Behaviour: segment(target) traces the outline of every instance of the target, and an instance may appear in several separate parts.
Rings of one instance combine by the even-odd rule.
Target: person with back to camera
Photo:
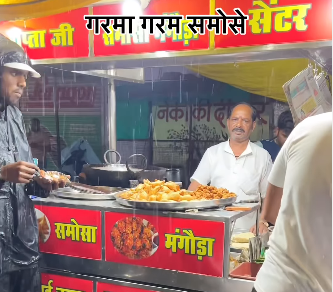
[[[266,253],[264,263],[257,276],[253,291],[262,292],[325,292],[332,291],[332,113],[327,113],[307,118],[297,125],[286,141],[278,155],[268,179],[269,183],[265,202],[262,213],[264,219],[276,223],[269,242],[269,248]]]

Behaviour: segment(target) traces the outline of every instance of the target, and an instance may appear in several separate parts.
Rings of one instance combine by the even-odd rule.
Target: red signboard
[[[332,40],[332,9],[330,0],[319,0],[315,1],[305,0],[240,0],[236,1],[222,0],[215,0],[215,8],[221,8],[228,15],[235,15],[234,9],[239,7],[245,15],[249,15],[249,19],[246,23],[246,35],[235,35],[229,28],[227,35],[215,35],[215,48],[221,48],[275,44],[282,44],[313,41]],[[89,15],[87,7],[61,14],[18,22],[0,22],[0,32],[22,45],[26,50],[31,59],[55,59],[89,57],[89,32],[86,27],[86,21],[83,15]],[[110,56],[160,52],[162,56],[168,56],[166,52],[202,50],[209,49],[209,32],[206,28],[204,35],[194,35],[187,25],[189,21],[183,19],[180,34],[177,35],[174,30],[166,30],[166,34],[161,34],[158,29],[154,35],[150,35],[148,30],[143,30],[139,22],[135,24],[136,31],[131,34],[122,34],[119,29],[113,33],[113,28],[108,36],[102,28],[99,35],[94,35],[94,56]],[[194,2],[189,0],[151,0],[143,15],[160,15],[164,14],[175,15],[192,15],[205,16],[210,14],[210,0],[203,0]],[[123,15],[122,3],[109,5],[97,6],[93,8],[94,15]]]
[[[40,252],[70,256],[90,259],[101,260],[102,256],[101,232],[101,211],[96,211],[79,209],[75,209],[59,207],[42,206],[36,205],[36,213],[38,221],[40,238]]]
[[[229,30],[227,35],[215,35],[215,47],[220,48],[274,44],[279,44],[303,42],[328,40],[332,40],[332,0],[261,0],[257,1],[249,0],[234,1],[226,0],[216,0],[216,8],[222,8],[226,14],[235,15],[234,8],[240,8],[244,14],[249,15],[249,21],[247,22],[246,35],[235,35]]]
[[[86,84],[73,81],[69,84],[57,84],[56,86],[53,78],[49,83],[49,76],[43,76],[43,78],[29,80],[29,85],[31,85],[31,91],[27,90],[27,96],[23,96],[20,101],[21,108],[40,109],[54,109],[54,92],[56,89],[56,94],[59,101],[59,108],[62,109],[83,109],[99,107],[100,105],[96,103],[97,95],[97,89],[95,84]]]
[[[61,14],[54,15],[43,18],[31,19],[31,20],[15,22],[6,22],[0,23],[0,32],[9,38],[21,44],[31,59],[66,58],[70,58],[89,57],[89,33],[86,28],[85,24],[84,15],[88,14],[88,8],[82,8]]]
[[[77,278],[72,277],[68,277],[50,274],[42,273],[41,278],[42,287],[41,291],[46,292],[53,291],[66,292],[64,291],[83,292],[93,292],[94,290],[94,285],[93,281],[85,280]]]
[[[141,29],[131,35],[125,34],[121,34],[119,30],[108,35],[101,30],[100,34],[94,36],[94,52],[95,56],[103,56],[120,55],[146,53],[151,53],[161,51],[179,51],[188,50],[209,49],[209,34],[203,35],[194,35],[183,20],[182,30],[180,35],[176,35],[173,31],[166,31],[166,34],[149,35],[149,31]],[[152,0],[144,12],[144,15],[157,15],[168,14],[191,15],[209,15],[210,11],[210,0],[195,1],[195,6],[192,1],[166,0],[159,1]],[[93,11],[94,15],[122,15],[122,4],[114,4],[94,7]]]
[[[106,261],[156,268],[221,277],[223,276],[224,238],[224,222],[201,221],[190,219],[173,218],[145,215],[135,215],[120,213],[115,213],[105,212],[105,235]]]
[[[125,286],[113,285],[115,284],[99,283],[98,281],[97,286],[97,292],[145,292],[145,291],[149,292],[153,292],[156,290],[149,290],[138,288],[134,288]]]

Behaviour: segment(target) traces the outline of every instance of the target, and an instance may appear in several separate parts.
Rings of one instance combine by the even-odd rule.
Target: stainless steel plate
[[[237,197],[225,199],[208,200],[202,201],[176,202],[145,202],[125,200],[119,196],[127,191],[122,191],[115,194],[116,201],[120,204],[124,206],[140,209],[159,210],[170,211],[174,211],[194,209],[206,209],[217,208],[226,206],[231,205],[236,201]]]
[[[57,190],[59,191],[52,192],[52,195],[53,194],[57,197],[68,199],[90,200],[115,200],[115,198],[114,194],[124,189],[120,188],[111,188],[107,187],[107,188],[110,193],[101,194],[89,193],[84,193],[76,191],[71,190],[70,192],[67,188]],[[107,189],[104,187],[103,192]]]

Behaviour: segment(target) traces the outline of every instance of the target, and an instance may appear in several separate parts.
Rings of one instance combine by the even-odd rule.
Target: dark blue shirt
[[[263,140],[259,142],[261,142],[264,149],[268,151],[271,156],[273,162],[274,162],[281,148],[276,144],[274,140]]]

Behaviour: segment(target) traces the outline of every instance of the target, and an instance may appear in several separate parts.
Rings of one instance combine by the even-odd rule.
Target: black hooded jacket
[[[28,185],[5,182],[0,182],[0,275],[6,273],[36,266],[40,257],[38,246],[38,226],[34,206],[29,196],[30,195],[45,197],[49,194],[34,183]],[[14,106],[7,106],[5,111],[0,114],[0,163],[8,164],[23,161],[33,163],[31,152],[27,139],[22,114],[18,108]]]

